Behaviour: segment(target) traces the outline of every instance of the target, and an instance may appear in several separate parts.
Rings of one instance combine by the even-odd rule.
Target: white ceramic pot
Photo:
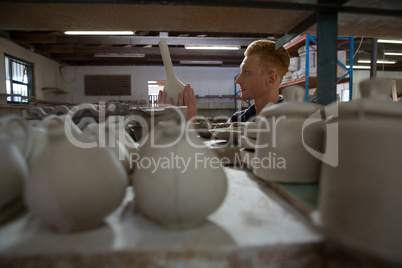
[[[133,141],[125,129],[123,124],[124,120],[124,117],[112,116],[107,118],[107,122],[101,123],[100,124],[94,123],[87,125],[82,134],[91,141],[96,141],[100,146],[111,150],[116,157],[122,164],[128,174],[132,173],[134,169],[134,165],[132,165],[130,159],[130,155],[133,154],[138,153],[139,149],[139,144]]]
[[[323,107],[317,104],[302,102],[300,96],[304,95],[298,91],[304,91],[297,87],[284,89],[284,96],[288,98],[282,103],[274,105],[268,105],[262,110],[257,119],[259,131],[257,135],[257,141],[255,147],[255,156],[259,160],[259,164],[255,164],[253,171],[255,175],[262,179],[272,181],[298,183],[307,183],[316,182],[319,178],[321,161],[312,155],[309,151],[322,152],[325,127],[324,119],[322,120]],[[296,92],[286,92],[287,90]]]
[[[401,163],[402,155],[402,105],[391,101],[392,81],[370,79],[360,84],[361,93],[365,98],[339,104],[339,116],[328,119],[328,124],[338,124],[339,131],[338,148],[339,164],[335,167],[326,164],[322,164],[319,204],[319,213],[323,227],[330,237],[348,247],[361,250],[374,256],[402,263],[402,213],[402,197],[401,193],[402,185],[402,167]],[[374,85],[381,86],[376,90]]]
[[[49,141],[44,151],[32,162],[31,175],[27,181],[24,195],[28,208],[45,224],[59,231],[64,232],[80,230],[91,228],[101,224],[104,218],[119,206],[125,194],[128,179],[125,171],[114,155],[107,149],[98,147],[90,148],[81,148],[70,143],[66,136],[62,120],[58,116],[47,120],[47,126]]]
[[[2,129],[0,129],[0,204],[0,208],[6,207],[22,197],[23,185],[28,178],[29,174],[27,165],[21,150],[25,152],[25,148],[18,148],[15,143],[15,139],[24,138],[26,141],[29,137],[27,124],[20,116],[7,116],[7,123],[3,119]],[[19,124],[24,132],[24,135],[20,137],[13,137],[4,131],[10,124]],[[25,140],[22,144],[29,145]]]
[[[227,179],[222,167],[216,160],[218,159],[211,150],[202,145],[201,140],[194,134],[189,139],[179,138],[180,134],[179,128],[176,123],[172,125],[158,125],[151,131],[151,136],[141,149],[137,167],[134,173],[134,185],[136,207],[146,216],[155,221],[170,228],[180,229],[197,226],[205,222],[208,215],[215,211],[221,204],[225,197],[227,189]],[[191,143],[195,143],[200,148],[195,148]],[[151,145],[154,139],[155,144]]]
[[[136,141],[142,144],[145,142],[145,138],[153,127],[161,122],[173,120],[179,122],[185,122],[187,107],[185,106],[168,106],[164,107],[153,108],[145,107],[137,107],[130,109],[130,115],[127,120],[134,123],[135,128],[134,129],[135,131]]]
[[[18,148],[27,161],[31,156],[34,144],[33,143],[31,130],[28,125],[26,120],[24,120],[21,116],[10,114],[11,115],[4,116],[0,118],[0,131],[5,133],[12,137],[14,143]]]

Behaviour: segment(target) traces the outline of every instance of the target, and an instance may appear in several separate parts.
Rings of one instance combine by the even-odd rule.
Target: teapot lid
[[[285,116],[300,117],[307,117],[319,110],[322,115],[324,111],[324,106],[314,103],[304,102],[304,89],[299,86],[290,86],[283,89],[282,93],[284,97],[284,102],[275,105],[271,103],[265,106],[259,115],[266,117],[279,116],[287,115]]]
[[[402,105],[392,101],[391,96],[392,93],[395,88],[395,83],[392,79],[378,78],[371,78],[360,82],[359,88],[362,98],[348,102],[338,104],[339,112],[339,117],[352,117],[371,116],[394,117],[402,117]]]

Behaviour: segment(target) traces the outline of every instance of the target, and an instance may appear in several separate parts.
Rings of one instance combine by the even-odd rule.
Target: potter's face
[[[236,83],[240,85],[241,93],[241,98],[244,100],[249,100],[257,98],[263,94],[266,86],[266,74],[261,67],[259,55],[253,54],[252,55],[246,56],[240,66],[241,70],[240,74],[236,80]]]

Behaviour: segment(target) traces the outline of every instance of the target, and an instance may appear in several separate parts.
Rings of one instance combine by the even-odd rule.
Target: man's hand
[[[179,106],[187,106],[187,108],[186,121],[190,121],[192,122],[196,121],[197,111],[196,99],[195,96],[194,91],[190,84],[187,84],[184,88],[184,92],[179,94]]]
[[[192,121],[192,122],[196,120],[197,112],[196,98],[195,97],[194,91],[190,84],[187,84],[184,88],[183,92],[179,94],[178,102],[178,106],[187,106],[187,108],[186,121]],[[157,102],[159,107],[165,107],[163,106],[173,105],[173,98],[170,98],[169,103],[170,104],[166,104],[166,92],[161,90],[160,89],[158,96],[158,102]]]
[[[167,95],[166,91],[159,90],[158,99],[157,101],[158,107],[163,107],[169,105],[173,105],[173,98],[170,98],[169,103],[170,104],[166,104],[166,95]]]

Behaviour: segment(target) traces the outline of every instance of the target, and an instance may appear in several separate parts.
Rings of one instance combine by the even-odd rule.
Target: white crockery
[[[63,123],[67,121],[57,117],[51,117],[46,122],[49,140],[47,146],[31,164],[31,172],[30,177],[27,181],[24,196],[27,206],[41,222],[61,232],[66,232],[82,230],[94,227],[101,224],[104,218],[119,206],[124,196],[128,181],[127,175],[122,166],[111,152],[105,148],[96,147],[90,148],[81,148],[78,143],[73,144],[67,138]]]
[[[212,164],[207,160],[218,159],[211,150],[202,145],[202,140],[192,133],[190,138],[180,137],[180,127],[176,123],[160,124],[153,129],[147,142],[140,149],[140,162],[134,173],[134,185],[136,207],[147,217],[169,228],[181,229],[193,227],[204,223],[208,215],[215,211],[221,204],[225,197],[227,189],[227,179],[222,167],[216,161]],[[162,164],[158,166],[146,163],[158,163]]]
[[[338,154],[339,164],[335,166],[322,164],[319,204],[319,213],[323,228],[331,238],[350,248],[358,249],[374,256],[395,262],[402,262],[402,213],[402,197],[401,193],[402,185],[402,161],[402,104],[391,102],[391,94],[393,82],[389,80],[377,78],[364,81],[360,84],[361,94],[364,98],[345,103],[339,103],[339,117],[328,118],[328,124],[337,124],[339,129]]]
[[[318,104],[301,102],[304,89],[294,86],[284,89],[285,102],[273,105],[267,105],[260,113],[257,120],[259,130],[255,147],[255,157],[261,161],[261,165],[256,165],[253,171],[255,175],[265,180],[281,182],[304,183],[318,182],[321,163],[321,161],[311,154],[309,151],[322,152],[323,148],[324,131],[325,131],[322,115],[324,107]]]

